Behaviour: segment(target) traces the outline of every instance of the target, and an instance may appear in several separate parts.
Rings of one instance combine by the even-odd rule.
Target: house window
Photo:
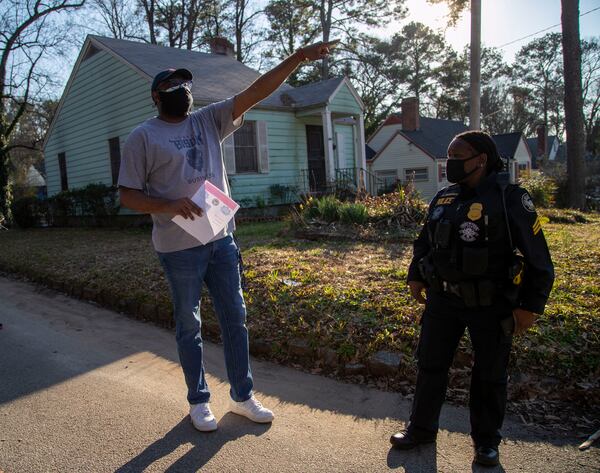
[[[120,166],[121,159],[120,148],[120,142],[119,137],[115,137],[108,140],[109,146],[110,164],[111,166],[112,184],[117,185]]]
[[[428,172],[428,168],[413,168],[409,169],[404,169],[404,179],[407,181],[416,181],[414,182],[423,181],[429,181]]]
[[[398,179],[397,178],[397,170],[383,170],[381,171],[376,171],[376,175],[380,180],[380,184],[384,191],[391,191],[396,187]]]
[[[439,182],[443,182],[446,178],[446,164],[443,164],[439,163],[438,166],[438,180]]]
[[[248,121],[234,133],[235,151],[235,167],[236,173],[255,173],[259,172],[258,163],[257,142],[256,135],[256,121]]]
[[[66,161],[66,156],[64,152],[58,154],[58,159],[60,172],[61,190],[61,191],[65,191],[68,190],[67,170]]]

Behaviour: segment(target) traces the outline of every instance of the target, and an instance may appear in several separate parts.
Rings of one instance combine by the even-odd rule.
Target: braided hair
[[[494,140],[488,133],[482,131],[470,130],[459,134],[455,138],[466,142],[479,153],[484,153],[487,155],[486,168],[486,176],[494,172],[498,172],[502,170],[504,166],[503,160],[501,158]]]

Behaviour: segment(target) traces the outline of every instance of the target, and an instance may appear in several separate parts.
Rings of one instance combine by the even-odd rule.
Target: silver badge
[[[459,234],[461,239],[466,242],[472,242],[476,240],[479,235],[479,229],[478,225],[472,222],[465,222],[460,225],[459,230]]]
[[[436,220],[437,220],[443,215],[444,211],[444,207],[440,206],[438,206],[434,208],[431,215],[431,220],[435,221]]]
[[[522,204],[525,209],[529,212],[535,212],[535,207],[529,194],[525,193],[522,197]]]

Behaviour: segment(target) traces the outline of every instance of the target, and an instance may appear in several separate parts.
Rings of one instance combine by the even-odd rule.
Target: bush
[[[320,217],[327,222],[332,222],[340,219],[340,208],[342,204],[336,197],[329,195],[321,198],[317,200],[316,204],[318,211]]]
[[[103,217],[117,214],[120,208],[117,197],[117,188],[97,183],[82,188],[63,191],[53,196],[48,199],[49,209],[49,215],[53,221],[55,223],[66,217],[75,216],[84,216]]]
[[[14,222],[21,228],[30,228],[35,226],[40,223],[41,204],[36,197],[24,197],[14,201],[11,208]]]
[[[532,171],[520,178],[520,185],[526,189],[530,194],[535,205],[539,207],[549,207],[554,204],[557,187],[556,181],[540,171]]]
[[[341,222],[349,224],[356,224],[361,225],[365,223],[368,219],[368,213],[367,208],[364,204],[360,203],[345,203],[340,206],[339,211],[339,215]]]

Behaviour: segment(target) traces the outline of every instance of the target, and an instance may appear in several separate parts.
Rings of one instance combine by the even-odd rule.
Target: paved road
[[[211,344],[206,347],[206,362],[213,394],[213,408],[219,420],[219,431],[205,434],[195,431],[188,420],[184,385],[171,332],[24,283],[0,278],[0,414],[0,473],[69,472],[279,472],[461,472],[465,471],[578,472],[599,471],[600,453],[597,447],[583,453],[564,441],[549,442],[524,430],[521,425],[508,421],[505,431],[507,439],[502,446],[503,468],[485,470],[472,466],[467,414],[464,409],[445,407],[438,444],[409,452],[390,451],[388,437],[406,421],[409,403],[397,395],[347,384],[255,360],[253,366],[259,398],[276,411],[277,418],[271,426],[257,425],[224,410],[228,391],[220,346]]]

